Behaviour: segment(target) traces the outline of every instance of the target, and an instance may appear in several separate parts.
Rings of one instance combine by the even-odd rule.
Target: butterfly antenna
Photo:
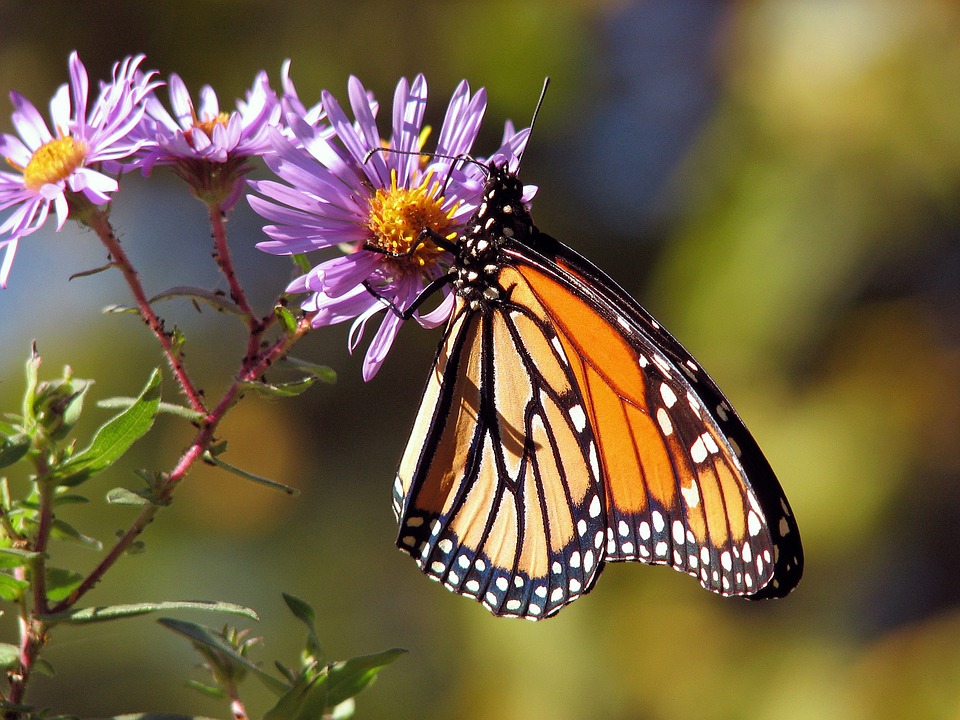
[[[531,135],[538,116],[545,99],[546,93],[551,80],[548,75],[544,80],[543,86],[532,116],[529,128]],[[519,153],[517,161],[518,168],[520,164],[527,145],[525,142],[524,149]],[[529,134],[528,136],[528,142],[529,142]]]

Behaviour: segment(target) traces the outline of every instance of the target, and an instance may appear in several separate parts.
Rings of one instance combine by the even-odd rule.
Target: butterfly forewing
[[[776,598],[795,588],[802,572],[802,551],[795,519],[776,478],[755,441],[716,385],[682,346],[612,280],[579,255],[546,235],[537,234],[530,245],[519,245],[515,262],[549,312],[560,336],[573,347],[571,355],[581,359],[580,386],[589,407],[594,432],[601,440],[608,515],[607,561],[632,560],[669,565],[697,577],[705,588],[727,595]],[[573,312],[578,305],[594,312]]]

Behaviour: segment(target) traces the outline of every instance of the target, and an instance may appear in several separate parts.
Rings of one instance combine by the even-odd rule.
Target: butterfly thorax
[[[523,187],[517,176],[504,165],[496,166],[491,164],[489,177],[484,187],[481,203],[469,222],[459,241],[460,248],[456,264],[456,276],[452,283],[457,292],[474,310],[484,304],[499,301],[502,291],[497,280],[503,262],[501,252],[502,247],[509,242],[525,242],[535,229],[529,212],[522,200]]]

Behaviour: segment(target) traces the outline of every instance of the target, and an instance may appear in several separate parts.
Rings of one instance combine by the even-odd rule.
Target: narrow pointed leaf
[[[103,546],[102,542],[90,536],[83,534],[71,525],[57,518],[53,520],[51,531],[51,537],[60,540],[70,541],[84,546],[94,550],[101,550]]]
[[[314,376],[322,382],[329,384],[335,384],[337,378],[335,370],[328,366],[311,362],[303,359],[291,356],[284,357],[283,363],[308,373]]]
[[[270,397],[295,397],[304,393],[319,379],[315,376],[308,376],[301,379],[285,383],[269,383],[258,381],[246,381],[239,384],[246,389],[252,389],[265,396]]]
[[[151,504],[151,500],[148,496],[149,490],[136,491],[132,491],[125,488],[114,488],[106,494],[106,503],[117,505],[140,506]]]
[[[125,453],[133,443],[145,434],[152,426],[157,413],[160,400],[161,375],[159,370],[154,370],[136,403],[103,425],[98,431],[89,446],[55,469],[51,476],[58,484],[72,486],[83,482],[111,465]]]
[[[61,425],[52,436],[57,440],[61,440],[67,437],[80,418],[83,408],[83,402],[88,391],[93,385],[93,381],[74,380],[71,386],[76,388],[76,392],[72,396],[63,411],[61,419]]]
[[[323,652],[315,627],[315,611],[308,603],[292,595],[285,593],[281,593],[286,604],[295,617],[301,621],[307,628],[308,632],[306,648],[310,656],[322,662],[323,660],[322,656]]]
[[[69,276],[68,280],[71,280],[94,275],[108,270],[116,266],[116,262],[109,262],[107,264],[94,268],[75,273]]]
[[[150,300],[151,304],[158,301],[177,298],[188,298],[195,301],[201,301],[220,311],[240,316],[245,315],[239,306],[224,294],[202,288],[187,286],[177,286],[164,291],[156,295]]]
[[[32,439],[28,435],[20,433],[9,437],[4,437],[0,446],[0,468],[6,467],[15,463],[25,456],[31,447]]]
[[[144,603],[83,608],[50,615],[41,616],[44,621],[71,624],[76,625],[110,621],[149,614],[161,611],[182,610],[196,610],[229,614],[255,620],[260,619],[253,610],[236,604],[216,601],[161,601],[163,602]]]
[[[172,403],[160,402],[158,408],[158,412],[174,415],[193,421],[201,420],[204,416],[203,412],[199,412],[185,406]],[[128,408],[134,405],[138,399],[130,397],[119,396],[102,400],[96,403],[97,407],[106,409],[121,408]]]
[[[0,548],[0,568],[11,568],[25,566],[29,565],[40,556],[40,553],[13,548]]]
[[[288,495],[295,496],[300,494],[299,490],[273,480],[250,473],[225,462],[212,453],[208,452],[203,455],[204,461],[214,465],[243,478],[276,490],[280,490]]]
[[[291,335],[295,333],[297,326],[297,321],[293,314],[289,309],[279,304],[275,309],[275,314],[281,326],[286,334]]]
[[[202,645],[224,655],[234,662],[245,667],[252,672],[273,691],[279,694],[289,690],[286,684],[263,671],[259,666],[243,656],[220,637],[203,626],[170,618],[160,618],[158,622],[171,630],[188,638],[195,644]]]
[[[393,662],[408,651],[400,648],[395,648],[380,653],[352,658],[346,661],[333,664],[330,669],[326,679],[329,706],[333,707],[355,696],[374,680],[376,676],[382,668]]]

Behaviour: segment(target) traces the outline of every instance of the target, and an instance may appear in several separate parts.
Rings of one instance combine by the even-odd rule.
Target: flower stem
[[[254,325],[257,320],[236,274],[227,240],[226,223],[226,215],[221,205],[215,201],[207,204],[209,217],[214,239],[214,258],[227,281],[229,286],[231,299],[237,304],[245,315],[249,324]]]
[[[171,334],[165,330],[163,321],[155,313],[146,296],[139,276],[116,236],[105,212],[99,210],[88,215],[83,219],[96,233],[109,252],[110,256],[123,275],[137,303],[141,315],[147,325],[157,338],[176,378],[193,409],[199,412],[206,412],[202,397],[189,378],[180,356],[174,346]]]

